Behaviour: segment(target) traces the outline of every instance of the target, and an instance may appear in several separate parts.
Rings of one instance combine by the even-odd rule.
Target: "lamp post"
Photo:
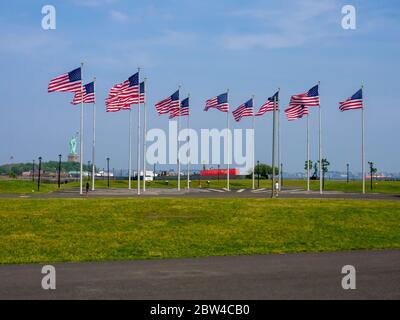
[[[107,185],[108,183],[108,188],[110,188],[110,178],[109,180],[110,175],[109,164],[110,159],[109,157],[105,160],[107,160],[107,177],[108,181]]]
[[[260,187],[260,163],[258,159],[257,162],[257,169],[258,183],[258,190]]]
[[[35,181],[34,177],[35,173],[35,160],[33,160],[32,165],[32,182],[34,182]]]
[[[38,175],[38,191],[40,191],[40,186],[41,170],[41,163],[42,157],[39,157],[38,160],[39,160]]]
[[[349,183],[349,164],[347,163],[346,167],[347,165],[347,183]]]
[[[62,155],[60,154],[57,156],[59,157],[58,170],[58,188],[60,188],[61,180],[60,181],[61,167],[61,159]]]

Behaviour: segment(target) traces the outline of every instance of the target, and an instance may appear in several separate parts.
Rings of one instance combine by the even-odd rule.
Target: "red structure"
[[[210,170],[201,170],[200,173],[201,176],[226,176],[228,170],[226,169],[212,169]],[[234,176],[239,175],[239,169],[229,169],[229,172],[230,176]]]

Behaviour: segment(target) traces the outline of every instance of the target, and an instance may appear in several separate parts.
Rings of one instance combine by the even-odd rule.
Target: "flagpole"
[[[254,191],[255,187],[255,120],[254,103],[254,95],[252,96],[253,110],[252,122],[253,128],[253,138],[252,163],[252,188]]]
[[[128,128],[129,137],[128,142],[129,140],[129,148],[128,169],[128,189],[131,190],[131,173],[132,165],[131,167],[132,157],[132,149],[131,151],[132,143],[132,108],[130,105],[129,114],[129,130]]]
[[[227,158],[227,189],[229,192],[230,188],[230,151],[229,126],[229,104],[228,99],[229,89],[227,89],[227,100],[228,104],[227,119]]]
[[[143,149],[144,147],[143,156],[143,170],[144,174],[143,179],[143,190],[145,193],[146,189],[146,167],[147,163],[146,162],[147,142],[147,120],[146,101],[147,90],[146,85],[147,79],[145,76],[144,81],[144,101],[143,105],[144,109],[144,136]],[[139,84],[139,100],[140,98],[140,82]],[[153,172],[153,176],[154,178],[154,174]]]
[[[278,128],[277,127],[278,135],[277,147],[278,151],[278,160],[277,162],[279,170],[278,181],[279,188],[278,191],[281,191],[281,178],[282,174],[281,169],[281,155],[280,136],[280,88],[278,88],[278,105],[277,103],[278,111],[277,109],[278,120],[277,124]]]
[[[139,66],[137,70],[138,74],[138,107],[137,126],[137,194],[139,195],[141,194],[140,179],[140,162],[141,158],[140,151],[140,142],[141,136],[140,132],[141,128],[141,121],[140,116],[141,118],[140,111],[140,83],[139,78],[140,72],[140,68]]]
[[[365,130],[365,126],[364,109],[365,105],[364,92],[364,86],[363,83],[361,87],[362,91],[363,105],[361,110],[362,130],[362,185],[363,183],[362,190],[363,194],[367,193],[366,192],[365,183],[366,183],[365,178],[365,136],[364,138]]]
[[[189,150],[187,154],[187,189],[190,190],[190,155],[191,157],[190,150],[191,152],[190,145],[190,108],[189,106],[189,112],[187,118],[187,122],[188,138],[187,136]],[[188,94],[188,99],[190,98],[190,94]],[[189,104],[190,106],[190,101]]]
[[[181,105],[180,96],[179,99],[178,113],[177,126],[177,155],[178,173],[178,191],[182,190],[181,189],[181,181],[180,176],[181,168],[179,150],[179,139],[180,123],[181,109]],[[179,92],[181,87],[181,86],[179,86],[178,89]]]
[[[321,107],[321,103],[320,101],[319,110],[319,160],[320,182],[320,194],[323,194],[323,172],[322,153],[322,122]],[[320,88],[320,81],[318,81],[318,92]]]
[[[274,198],[275,196],[275,146],[276,136],[275,138],[276,130],[276,126],[275,128],[276,122],[276,97],[274,94],[274,99],[273,104],[274,102],[273,109],[273,133],[272,138],[273,136],[272,143],[272,189],[272,193],[271,197]]]
[[[310,191],[310,153],[309,136],[309,114],[307,114],[307,139],[306,137],[307,143],[307,165],[306,163],[307,169],[307,191]]]
[[[92,152],[92,191],[96,190],[95,189],[95,155],[96,135],[96,100],[94,100],[93,107],[93,133]],[[94,99],[96,99],[96,77],[94,77]]]
[[[80,127],[80,195],[84,194],[83,193],[83,139],[84,121],[83,116],[84,118],[83,101],[83,82],[84,84],[83,77],[83,67],[84,63],[82,61],[81,66],[81,79],[82,83],[81,88],[81,98]]]

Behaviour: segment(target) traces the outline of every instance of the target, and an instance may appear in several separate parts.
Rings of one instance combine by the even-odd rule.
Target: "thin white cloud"
[[[107,5],[109,5],[117,2],[119,0],[74,0],[74,3],[77,5],[89,7],[97,7]]]
[[[319,39],[333,32],[329,31],[327,26],[331,26],[334,21],[339,24],[340,19],[340,10],[336,10],[338,6],[334,0],[307,0],[294,3],[292,1],[288,3],[285,0],[279,9],[272,10],[254,9],[248,9],[232,12],[230,15],[236,19],[244,18],[258,23],[260,30],[272,30],[270,31],[259,31],[251,33],[245,33],[239,32],[232,34],[226,34],[221,37],[222,43],[227,49],[250,49],[255,47],[268,48],[280,48],[300,46],[308,42]],[[336,11],[337,19],[332,18]]]
[[[56,36],[56,31],[46,31],[39,29],[36,31],[32,31],[32,29],[17,27],[9,27],[1,29],[0,36],[3,42],[7,44],[0,47],[0,53],[11,54],[18,54],[30,56],[35,53],[40,52],[48,53],[51,51],[56,51],[61,48],[68,46],[68,42]]]
[[[186,46],[189,44],[193,44],[196,39],[196,35],[194,33],[177,31],[171,30],[166,30],[163,34],[145,42],[146,43],[152,45],[178,46]]]
[[[113,10],[110,12],[112,20],[119,22],[125,22],[129,20],[129,16],[124,13],[121,12],[116,10]]]

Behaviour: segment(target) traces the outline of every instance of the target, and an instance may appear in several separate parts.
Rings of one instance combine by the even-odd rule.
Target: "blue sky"
[[[260,104],[280,87],[282,105],[287,106],[290,95],[304,92],[319,80],[323,115],[324,154],[331,163],[331,170],[345,170],[347,161],[355,172],[360,172],[360,115],[358,111],[342,113],[338,112],[338,102],[352,95],[364,81],[366,104],[366,143],[367,161],[374,161],[379,170],[399,172],[400,149],[398,143],[399,95],[400,4],[396,1],[342,1],[338,0],[270,1],[206,0],[202,1],[182,0],[147,1],[98,0],[28,1],[16,0],[11,3],[0,3],[0,64],[3,75],[0,80],[2,90],[0,126],[1,142],[0,163],[6,163],[12,155],[15,162],[30,161],[40,155],[45,159],[56,159],[59,153],[67,155],[69,137],[79,129],[79,109],[69,104],[72,95],[63,93],[47,94],[47,84],[51,78],[77,67],[81,61],[85,61],[84,78],[97,77],[98,106],[98,167],[104,167],[107,155],[112,158],[112,168],[127,168],[127,113],[106,114],[103,102],[111,86],[133,74],[139,64],[149,79],[149,127],[168,128],[168,118],[157,116],[152,105],[173,92],[180,83],[184,95],[190,92],[192,100],[192,123],[194,128],[224,128],[225,116],[217,111],[202,112],[205,100],[230,88],[230,103],[233,108],[248,100],[254,93],[256,105]],[[305,121],[288,122],[282,116],[282,159],[288,172],[302,171],[305,159]],[[269,163],[271,150],[271,114],[256,120],[256,159]],[[46,4],[55,5],[57,12],[57,29],[45,31],[41,27],[41,7]],[[344,30],[341,26],[341,7],[351,3],[357,10],[357,30]],[[311,117],[311,159],[318,159],[317,109],[313,109]],[[91,106],[87,105],[85,113],[86,126],[85,153],[90,155],[91,125]],[[245,119],[234,128],[251,127],[251,119]]]

